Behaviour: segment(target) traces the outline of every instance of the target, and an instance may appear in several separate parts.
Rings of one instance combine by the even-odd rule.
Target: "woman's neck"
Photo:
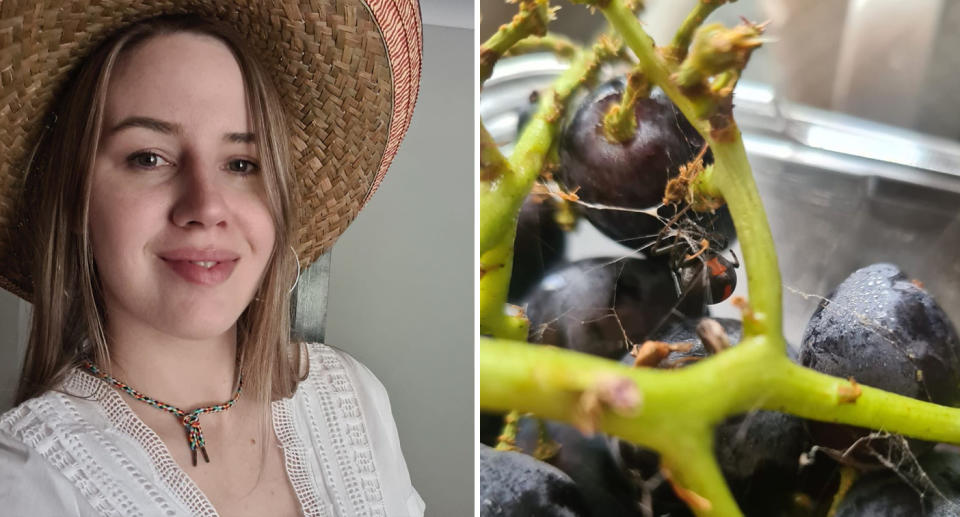
[[[235,395],[237,368],[236,325],[221,335],[212,338],[200,340],[182,339],[145,328],[107,327],[107,337],[111,360],[110,372],[114,377],[147,396],[187,411],[199,407],[224,403]]]

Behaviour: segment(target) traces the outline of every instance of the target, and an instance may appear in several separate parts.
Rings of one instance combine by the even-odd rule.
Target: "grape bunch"
[[[521,118],[522,131],[510,160],[500,156],[481,122],[480,318],[481,340],[481,392],[480,515],[485,516],[788,516],[960,515],[960,453],[938,440],[960,441],[960,380],[960,342],[954,325],[921,284],[891,264],[873,264],[854,272],[820,303],[796,348],[788,346],[782,334],[781,283],[772,240],[732,112],[732,91],[765,26],[747,21],[733,29],[701,22],[724,0],[699,1],[669,46],[657,47],[645,35],[628,0],[584,1],[604,14],[637,58],[626,75],[597,81],[600,61],[619,55],[616,45],[601,37],[592,48],[575,50],[570,66]],[[513,32],[541,36],[552,13],[545,0],[520,0],[518,17],[481,46],[481,86],[500,54],[520,39]],[[565,261],[567,233],[577,224],[590,224],[625,250],[621,255]],[[749,299],[733,297],[740,260],[728,247],[739,237],[750,276]],[[712,306],[730,298],[741,319],[714,318]],[[650,390],[662,399],[646,407],[637,395],[661,382],[670,389]],[[566,103],[583,84],[590,89],[579,101]],[[515,409],[554,415],[564,421],[542,419]],[[736,235],[728,204],[732,206],[742,233]],[[554,50],[569,44],[549,39]]]
[[[703,319],[715,323],[721,340],[729,346],[739,342],[742,327],[738,320],[709,320],[709,305],[728,298],[737,281],[734,265],[719,252],[734,237],[726,210],[710,218],[685,207],[663,205],[657,195],[702,150],[703,142],[662,94],[638,103],[636,138],[625,144],[609,142],[602,132],[602,114],[623,90],[624,78],[606,82],[585,98],[561,136],[559,180],[589,205],[577,209],[606,235],[638,250],[639,257],[597,257],[564,263],[565,233],[554,217],[555,203],[528,199],[520,211],[510,297],[523,307],[530,322],[530,340],[620,361],[633,367],[683,368],[724,349],[705,342]],[[934,444],[872,433],[868,430],[804,419],[775,411],[756,411],[727,419],[715,429],[715,452],[726,480],[745,516],[824,515],[830,510],[842,516],[914,515],[960,508],[960,493],[949,482],[960,479],[960,454],[932,450]],[[481,457],[481,515],[660,516],[692,515],[660,472],[657,452],[612,437],[585,434],[570,424],[525,417],[518,422],[512,452],[493,449],[504,423],[502,415],[484,413]],[[923,400],[952,405],[960,402],[960,347],[954,327],[930,295],[891,264],[877,264],[856,271],[827,297],[811,318],[795,361],[816,370]],[[675,252],[655,252],[665,230],[685,217],[712,241],[702,261],[678,261]],[[862,470],[863,476],[835,503],[843,467]],[[656,209],[661,217],[639,212],[593,209],[590,205]],[[916,462],[912,480],[899,470],[908,457]],[[676,246],[688,255],[697,252],[684,240]],[[534,457],[543,446],[554,451],[538,460]]]

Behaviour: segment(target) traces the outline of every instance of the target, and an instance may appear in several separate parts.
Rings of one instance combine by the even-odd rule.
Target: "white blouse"
[[[51,391],[25,402],[0,416],[0,514],[43,516],[217,516],[213,505],[171,456],[160,437],[133,412],[121,395],[104,381],[75,369],[62,385],[66,392],[92,396],[82,399]],[[346,353],[324,344],[308,344],[310,372],[291,398],[272,402],[274,430],[284,450],[286,471],[306,517],[365,517],[423,516],[424,503],[412,485],[400,446],[386,391],[371,371]]]

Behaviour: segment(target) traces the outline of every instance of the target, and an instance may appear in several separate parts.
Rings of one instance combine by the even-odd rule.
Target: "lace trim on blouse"
[[[367,517],[385,517],[386,513],[372,452],[368,439],[357,395],[337,352],[328,347],[324,346],[313,350],[311,354],[311,373],[307,380],[317,394],[322,412],[323,423],[317,422],[315,413],[310,413],[311,428],[337,428],[338,432],[329,434],[336,463],[335,467],[344,481],[343,485],[353,511],[346,514]],[[325,461],[324,476],[328,479],[338,479],[331,474],[332,467]],[[335,492],[337,507],[345,509],[339,492]]]
[[[74,370],[64,382],[63,389],[69,393],[91,398],[111,426],[102,429],[82,416],[75,398],[53,391],[24,403],[0,418],[0,428],[36,451],[68,479],[101,515],[124,517],[161,514],[172,516],[187,508],[193,515],[212,517],[218,515],[210,501],[175,461],[158,435],[137,416],[117,392],[96,377]],[[292,398],[276,401],[272,405],[275,432],[284,451],[286,472],[306,517],[350,516],[385,517],[386,511],[381,488],[357,393],[337,351],[323,344],[308,344],[310,371]],[[134,440],[149,459],[154,472],[144,472],[114,444],[113,432]],[[309,436],[302,436],[296,425],[298,412],[303,412],[309,425]],[[152,508],[142,508],[134,501],[143,499],[141,494],[148,494]],[[81,440],[81,435],[94,441],[93,447]]]
[[[302,508],[303,516],[308,517],[328,517],[328,512],[325,504],[318,494],[316,488],[317,475],[313,470],[305,452],[304,444],[296,430],[293,417],[293,405],[291,399],[284,399],[273,403],[273,423],[279,441],[284,450],[285,463],[287,474]],[[327,462],[321,449],[315,450],[323,463]]]

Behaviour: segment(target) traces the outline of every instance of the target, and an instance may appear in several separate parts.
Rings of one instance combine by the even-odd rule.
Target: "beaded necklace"
[[[216,405],[199,408],[189,411],[185,411],[169,404],[164,403],[142,394],[120,381],[103,372],[90,361],[86,359],[81,366],[95,376],[109,382],[122,390],[137,400],[144,402],[151,406],[171,413],[179,417],[186,430],[188,442],[191,451],[193,467],[197,465],[197,449],[199,449],[205,461],[210,462],[208,455],[205,449],[205,442],[198,418],[205,413],[216,413],[224,411],[233,406],[240,395],[242,387],[242,373],[238,373],[238,383],[236,392],[233,398],[223,404]]]

